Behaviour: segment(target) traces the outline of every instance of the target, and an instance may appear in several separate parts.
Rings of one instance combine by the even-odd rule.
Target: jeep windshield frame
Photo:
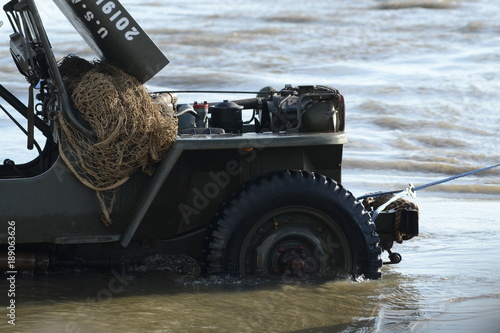
[[[42,89],[43,100],[42,119],[35,115],[34,97],[31,91],[28,107],[20,101],[4,87],[0,84],[0,96],[23,116],[28,119],[28,133],[32,133],[32,127],[36,126],[47,138],[51,138],[56,141],[56,137],[53,133],[53,120],[60,115],[66,119],[90,140],[95,138],[93,131],[85,127],[77,120],[72,108],[66,89],[42,21],[34,0],[12,0],[3,6],[13,30],[11,36],[10,51],[20,72],[29,81],[32,91],[35,87]]]

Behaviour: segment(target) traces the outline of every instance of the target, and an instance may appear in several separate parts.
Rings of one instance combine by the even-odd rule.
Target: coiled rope
[[[396,210],[395,214],[394,229],[394,234],[396,243],[401,243],[414,237],[414,235],[409,235],[404,233],[400,231],[400,227],[402,218],[403,211],[409,209],[413,209],[419,212],[419,208],[416,204],[405,199],[400,197],[395,200],[387,205],[383,210],[386,211]],[[387,195],[378,196],[374,198],[372,197],[365,198],[362,203],[366,210],[370,210],[376,212],[378,208],[382,206],[396,196],[393,194],[385,194]]]

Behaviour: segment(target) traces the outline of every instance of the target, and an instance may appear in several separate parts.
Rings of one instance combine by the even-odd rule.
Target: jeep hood
[[[53,0],[62,12],[100,59],[108,61],[144,83],[154,76],[169,63],[168,59],[117,0],[95,0],[91,1],[81,0]]]

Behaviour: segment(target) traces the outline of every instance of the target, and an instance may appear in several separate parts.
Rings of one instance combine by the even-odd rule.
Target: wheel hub
[[[312,275],[319,276],[332,275],[351,270],[349,264],[351,260],[348,243],[340,229],[335,226],[328,218],[318,211],[300,207],[285,207],[263,217],[241,246],[247,250],[241,256],[241,271],[260,274],[271,274],[285,278],[294,278],[305,279]]]
[[[280,272],[288,275],[292,274],[293,275],[302,275],[306,266],[305,259],[306,255],[297,250],[288,250],[285,254],[281,256],[279,261],[280,267]]]
[[[287,244],[289,245],[287,249],[283,246],[278,248],[271,263],[273,266],[272,272],[286,276],[294,276],[302,278],[313,271],[314,266],[313,264],[314,260],[309,251],[302,245],[290,247],[291,244]]]

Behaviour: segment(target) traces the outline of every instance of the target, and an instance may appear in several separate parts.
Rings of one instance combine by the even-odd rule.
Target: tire
[[[317,174],[301,171],[280,171],[262,176],[244,185],[223,203],[208,228],[201,259],[202,271],[209,274],[269,275],[304,278],[315,276],[330,279],[362,276],[372,279],[379,278],[382,264],[380,257],[381,249],[378,245],[379,239],[369,215],[351,193],[333,180]]]

